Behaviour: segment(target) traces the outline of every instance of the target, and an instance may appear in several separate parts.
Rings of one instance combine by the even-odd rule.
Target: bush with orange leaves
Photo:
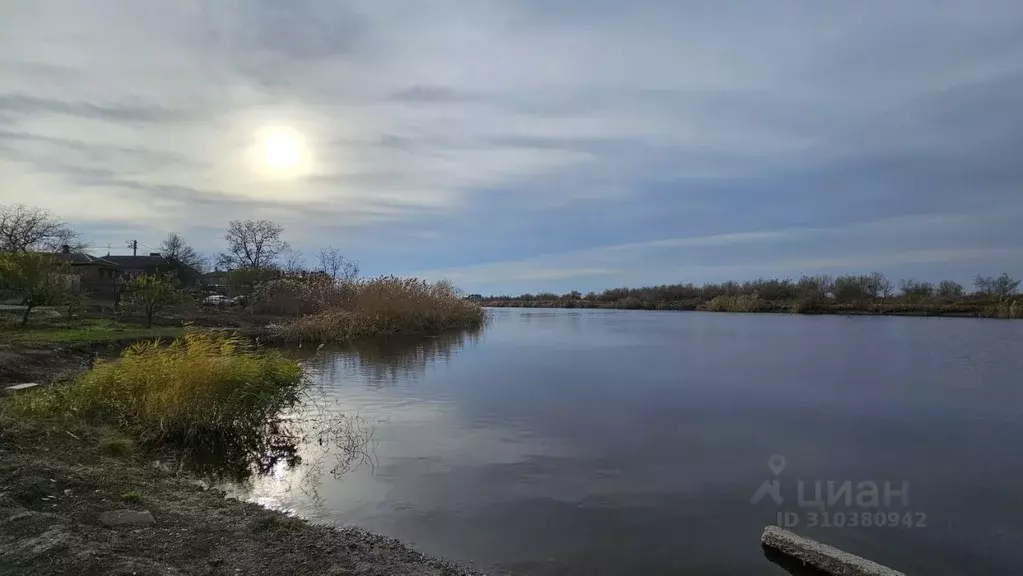
[[[372,279],[362,279],[343,284],[349,297],[343,299],[344,304],[327,307],[318,312],[299,317],[280,326],[274,335],[279,340],[297,342],[307,341],[326,342],[342,342],[370,336],[397,334],[434,333],[450,329],[476,327],[484,323],[487,314],[480,305],[464,298],[449,281],[430,283],[420,279],[385,276]]]

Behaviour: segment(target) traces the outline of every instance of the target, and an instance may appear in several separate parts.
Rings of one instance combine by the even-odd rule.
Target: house
[[[121,268],[115,263],[106,258],[102,258],[83,253],[71,252],[69,246],[63,246],[61,251],[54,256],[55,261],[69,265],[72,273],[80,278],[78,285],[85,291],[101,296],[111,297],[115,296],[117,280],[122,276]]]
[[[118,298],[121,283],[141,275],[152,275],[175,274],[184,286],[191,286],[195,284],[198,274],[194,271],[155,252],[145,255],[122,256],[108,255],[100,257],[78,252],[72,252],[68,246],[63,246],[61,251],[54,256],[58,262],[68,263],[73,274],[79,277],[82,290],[100,298]]]
[[[153,252],[148,255],[116,256],[112,255],[108,255],[102,258],[116,265],[121,272],[122,276],[128,279],[134,278],[141,275],[161,275],[176,271],[177,267],[173,263],[157,252]]]

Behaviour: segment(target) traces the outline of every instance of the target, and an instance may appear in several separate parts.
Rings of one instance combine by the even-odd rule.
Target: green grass
[[[122,493],[120,497],[122,501],[132,503],[140,503],[144,500],[143,495],[140,491],[135,490],[132,490]]]
[[[255,353],[240,339],[201,332],[191,332],[167,345],[149,342],[132,345],[117,360],[97,362],[93,369],[72,382],[12,396],[9,406],[14,415],[29,418],[77,420],[95,426],[108,426],[148,446],[175,445],[188,451],[207,452],[236,451],[240,453],[258,452],[276,425],[276,418],[282,409],[297,400],[302,373],[297,363],[275,352]]]
[[[184,334],[184,328],[179,326],[160,326],[148,328],[132,324],[124,324],[106,319],[100,320],[88,320],[71,323],[56,323],[40,325],[31,325],[25,328],[6,326],[0,334],[0,343],[15,344],[29,346],[39,346],[53,344],[61,345],[99,343],[122,340],[148,338],[174,338]]]

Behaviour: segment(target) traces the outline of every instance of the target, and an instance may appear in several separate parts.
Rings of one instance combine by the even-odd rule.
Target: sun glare
[[[256,137],[256,160],[263,172],[279,176],[293,176],[301,172],[307,161],[307,155],[304,139],[300,133],[290,128],[276,127],[257,130]]]

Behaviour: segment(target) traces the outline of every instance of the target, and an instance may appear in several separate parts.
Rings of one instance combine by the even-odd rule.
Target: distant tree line
[[[994,316],[1010,316],[1020,314],[1023,304],[1016,306],[1014,300],[1020,281],[1004,273],[996,277],[978,275],[974,280],[973,291],[954,281],[946,280],[936,283],[907,279],[900,280],[897,285],[880,272],[864,275],[822,275],[804,276],[798,279],[760,279],[742,282],[732,281],[699,285],[684,283],[634,288],[617,288],[583,294],[577,291],[560,294],[547,292],[534,294],[487,296],[473,294],[468,298],[496,307],[537,307],[752,311],[788,311],[808,313],[842,312],[952,314]]]

